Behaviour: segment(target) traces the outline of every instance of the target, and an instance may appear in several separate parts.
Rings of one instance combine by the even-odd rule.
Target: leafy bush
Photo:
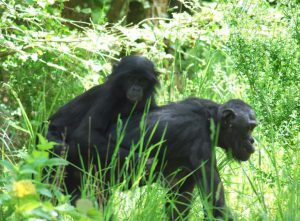
[[[300,68],[298,64],[300,59],[300,47],[293,39],[285,38],[264,38],[260,36],[256,38],[247,39],[237,35],[233,35],[230,42],[231,52],[236,70],[243,79],[247,79],[249,86],[249,99],[256,103],[256,108],[259,113],[270,126],[276,126],[278,127],[288,119],[299,120],[300,100],[300,95],[296,93],[299,89],[300,79]]]
[[[112,63],[122,56],[133,53],[143,54],[153,60],[159,70],[161,83],[156,96],[159,104],[192,96],[213,99],[220,102],[237,97],[247,100],[256,111],[260,123],[255,133],[258,152],[248,164],[228,164],[223,154],[218,152],[219,163],[226,190],[226,195],[230,205],[237,214],[238,220],[300,220],[299,165],[300,155],[298,150],[300,146],[300,97],[299,90],[300,80],[299,5],[296,1],[278,0],[276,6],[271,6],[266,0],[252,1],[221,1],[217,4],[202,5],[200,10],[191,15],[186,13],[174,14],[173,19],[156,19],[154,23],[147,21],[142,22],[140,27],[123,27],[118,24],[108,27],[100,17],[101,23],[83,27],[77,22],[64,19],[60,15],[64,1],[17,1],[0,1],[0,130],[0,143],[3,172],[0,183],[0,218],[8,220],[30,219],[59,220],[104,220],[118,207],[117,215],[119,219],[134,220],[164,219],[163,209],[166,193],[159,185],[149,185],[142,189],[134,188],[132,192],[120,193],[120,186],[110,186],[113,196],[102,212],[98,207],[94,196],[79,203],[79,207],[75,208],[69,205],[69,199],[59,191],[50,191],[58,187],[42,184],[41,169],[47,164],[63,163],[57,159],[52,161],[47,157],[46,150],[51,146],[44,140],[40,147],[35,145],[38,128],[57,108],[86,89],[103,82],[110,72]],[[203,218],[199,213],[201,201],[197,198],[190,220],[197,220]],[[97,192],[100,187],[94,183],[86,182],[87,188]]]

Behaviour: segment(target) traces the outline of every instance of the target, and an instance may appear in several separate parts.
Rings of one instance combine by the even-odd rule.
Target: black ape
[[[231,100],[221,105],[208,100],[194,98],[190,98],[181,102],[163,106],[152,111],[148,114],[145,120],[148,131],[145,138],[144,143],[150,142],[150,144],[158,143],[163,137],[164,143],[161,148],[154,149],[150,157],[154,157],[158,153],[158,166],[155,168],[163,168],[162,172],[172,187],[171,191],[179,193],[176,197],[177,205],[176,203],[177,210],[173,210],[171,214],[171,220],[177,219],[181,220],[188,215],[189,209],[189,204],[191,200],[194,187],[196,185],[200,188],[203,195],[213,207],[212,213],[214,218],[227,218],[231,221],[230,214],[226,208],[223,186],[216,165],[216,160],[213,149],[213,143],[215,143],[233,156],[237,161],[245,161],[249,159],[251,155],[255,151],[253,146],[254,140],[251,135],[253,130],[257,124],[254,113],[249,105],[240,100]],[[130,121],[126,128],[125,136],[121,145],[125,148],[130,149],[132,142],[136,143],[140,140],[139,116],[134,116]],[[117,139],[113,129],[112,129],[112,137]],[[154,136],[150,135],[155,128]],[[210,126],[213,122],[215,127]],[[212,131],[211,132],[211,128],[216,128]]]
[[[155,87],[157,83],[157,73],[152,62],[146,58],[141,56],[127,56],[122,59],[113,69],[112,73],[104,84],[96,86],[70,101],[49,118],[49,125],[47,139],[61,143],[60,142],[64,141],[68,143],[70,137],[78,126],[82,127],[88,123],[88,117],[95,123],[97,120],[97,125],[92,125],[104,133],[108,126],[116,121],[117,116],[120,112],[122,116],[126,116],[130,113],[135,102],[137,102],[136,110],[142,111],[148,98],[152,100],[150,108],[154,107],[155,103],[153,97]]]
[[[103,158],[112,156],[113,150],[108,149],[107,130],[109,127],[117,122],[118,116],[127,117],[134,111],[134,113],[142,113],[148,101],[150,102],[150,110],[156,106],[153,98],[155,87],[157,83],[157,73],[152,62],[145,57],[137,56],[129,56],[122,59],[117,66],[114,67],[112,73],[104,84],[95,87],[82,94],[61,108],[54,115],[50,117],[50,123],[47,138],[53,141],[60,142],[64,141],[67,145],[68,149],[65,151],[65,146],[58,145],[54,149],[55,155],[60,155],[64,152],[67,153],[66,159],[78,167],[83,166],[81,162],[84,162],[85,168],[100,156]],[[79,195],[79,188],[81,180],[81,174],[74,166],[66,166],[67,177],[65,180],[68,192],[73,194],[75,200]],[[128,156],[128,150],[119,149],[120,158]],[[103,163],[106,160],[102,159]]]

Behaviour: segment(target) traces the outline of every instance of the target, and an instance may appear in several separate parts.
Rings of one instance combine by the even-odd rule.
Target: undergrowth
[[[94,85],[103,83],[111,68],[111,64],[124,55],[135,53],[143,54],[152,60],[160,73],[160,84],[156,95],[159,105],[193,96],[210,99],[221,103],[231,98],[241,98],[250,104],[256,111],[259,125],[254,134],[257,150],[249,162],[242,164],[228,160],[222,151],[217,151],[218,166],[225,186],[226,198],[236,220],[273,220],[292,221],[300,220],[300,125],[300,75],[299,1],[278,0],[274,7],[264,0],[237,1],[233,0],[202,5],[192,16],[186,13],[174,14],[173,19],[157,19],[156,24],[146,19],[140,26],[126,27],[119,24],[109,26],[103,22],[89,26],[82,26],[79,22],[63,19],[60,15],[62,1],[35,1],[0,1],[0,125],[1,168],[0,183],[0,220],[107,220],[112,213],[117,220],[163,220],[167,218],[163,204],[168,200],[172,203],[161,179],[157,178],[141,188],[136,185],[128,191],[126,182],[107,187],[113,196],[106,204],[105,208],[101,208],[97,193],[103,191],[97,179],[87,175],[86,186],[83,198],[76,207],[70,205],[68,195],[64,194],[63,188],[42,182],[42,171],[45,166],[63,167],[67,162],[59,158],[48,159],[48,152],[54,145],[41,138],[41,143],[36,147],[36,139],[39,128],[57,108]],[[195,198],[189,220],[198,220],[203,217],[201,197],[195,189]],[[137,173],[135,181],[141,180],[142,173]],[[144,164],[136,169],[143,173]],[[77,27],[70,29],[70,22]]]

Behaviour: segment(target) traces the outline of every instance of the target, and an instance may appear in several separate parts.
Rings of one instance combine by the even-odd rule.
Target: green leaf
[[[48,160],[47,161],[47,166],[65,166],[69,164],[70,163],[66,160],[62,158],[52,158]]]
[[[39,150],[45,150],[43,151],[53,149],[54,146],[58,144],[57,143],[52,141],[49,142],[48,140],[44,138],[41,134],[36,134],[38,135],[39,143],[37,146]]]
[[[21,212],[27,212],[31,211],[40,206],[41,203],[40,202],[36,200],[30,199],[30,201],[21,204],[18,209]]]
[[[47,140],[39,133],[37,134],[39,141],[40,142],[38,143],[43,144],[47,143]]]
[[[66,212],[70,213],[75,211],[75,208],[69,204],[63,204],[61,205],[57,205],[59,206],[55,207],[56,210],[60,212]]]
[[[91,8],[83,8],[85,9],[81,9],[81,12],[85,14],[88,14],[92,13],[92,12]]]
[[[14,175],[17,171],[16,167],[11,163],[9,161],[5,160],[0,160],[0,165],[1,165],[6,168],[6,169],[12,173],[14,173]]]
[[[48,150],[53,149],[54,146],[58,144],[55,142],[51,142],[53,141],[42,144],[38,144],[37,146],[39,150]]]
[[[21,169],[20,172],[21,175],[30,174],[34,174],[34,175],[38,174],[37,171],[32,168],[28,167],[28,168]]]
[[[49,155],[49,153],[45,151],[43,151],[33,150],[32,153],[32,157],[36,159],[37,158],[41,158],[48,159]]]
[[[12,197],[8,194],[3,193],[1,194],[0,195],[0,206],[4,204],[5,202],[10,201]]]
[[[87,214],[89,210],[93,209],[93,204],[90,200],[86,199],[79,199],[76,203],[76,207],[79,212],[85,214]]]
[[[103,220],[103,216],[101,212],[98,210],[94,208],[90,209],[87,211],[87,216],[94,220],[102,221]]]
[[[52,197],[52,195],[51,191],[44,187],[38,187],[37,190],[37,192],[41,194],[42,195],[46,196],[50,198]]]

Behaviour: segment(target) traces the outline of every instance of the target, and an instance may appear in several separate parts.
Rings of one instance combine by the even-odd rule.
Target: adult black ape
[[[173,209],[171,213],[171,220],[182,220],[188,215],[190,202],[192,198],[193,190],[195,186],[199,187],[204,197],[212,206],[212,214],[214,218],[220,218],[232,220],[230,213],[226,208],[223,186],[219,174],[216,164],[216,159],[213,149],[214,143],[218,146],[222,148],[235,159],[239,161],[245,161],[249,159],[251,155],[255,150],[253,146],[254,140],[251,134],[257,124],[254,112],[249,105],[240,100],[231,100],[223,104],[219,104],[208,100],[191,98],[177,103],[173,103],[156,109],[150,112],[145,119],[146,127],[148,131],[143,142],[153,144],[160,142],[164,133],[164,142],[161,148],[153,149],[150,155],[152,158],[158,153],[158,161],[157,172],[162,168],[162,173],[172,187],[171,191],[177,192],[176,197],[176,205],[177,209]],[[140,136],[140,129],[139,125],[140,117],[134,116],[130,121],[126,128],[125,136],[122,143],[122,147],[130,149],[133,143],[139,142]],[[111,137],[116,140],[115,128],[111,128]],[[150,135],[152,130],[155,130],[154,134]]]
[[[110,124],[114,123],[119,113],[123,116],[127,116],[136,102],[137,102],[136,110],[142,111],[147,100],[151,97],[151,105],[150,109],[156,106],[153,96],[155,87],[157,83],[157,73],[152,62],[146,58],[141,56],[126,56],[113,68],[112,74],[108,78],[104,84],[96,86],[75,98],[63,106],[49,118],[49,126],[47,136],[48,140],[55,141],[59,143],[63,141],[68,143],[70,137],[78,126],[81,124],[81,126],[87,123],[89,117],[92,121],[97,120],[97,126],[103,134]]]
[[[104,84],[94,87],[71,101],[58,110],[55,114],[50,117],[50,122],[47,136],[48,140],[55,141],[59,143],[66,143],[66,145],[59,145],[55,146],[54,151],[55,155],[67,154],[66,159],[77,166],[81,167],[81,161],[88,165],[92,162],[94,155],[96,159],[99,150],[100,156],[104,156],[104,149],[106,155],[108,142],[106,132],[109,127],[117,122],[118,114],[122,117],[128,117],[133,110],[136,113],[143,112],[147,102],[150,101],[150,110],[156,106],[153,96],[156,84],[158,83],[157,78],[157,73],[152,62],[146,58],[141,56],[129,56],[123,58],[113,69],[112,73]],[[74,200],[79,197],[80,175],[77,169],[72,166],[66,166],[67,177],[65,181],[69,193],[73,193]],[[119,154],[124,157],[128,155],[128,150],[124,150],[120,149]],[[64,149],[67,145],[67,150]]]

